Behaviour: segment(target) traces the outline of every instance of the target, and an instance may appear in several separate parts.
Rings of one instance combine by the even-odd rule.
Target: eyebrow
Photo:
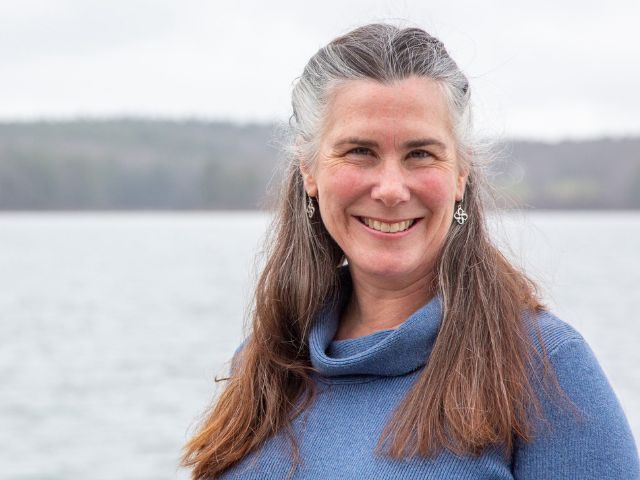
[[[401,148],[409,149],[418,148],[426,146],[435,146],[444,150],[446,149],[446,145],[442,142],[434,138],[430,138],[423,138],[407,141],[401,144]],[[332,147],[337,148],[346,145],[354,144],[369,148],[379,148],[378,142],[364,138],[354,137],[349,137],[338,140]]]

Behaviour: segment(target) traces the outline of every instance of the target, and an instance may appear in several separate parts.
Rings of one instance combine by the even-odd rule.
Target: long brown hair
[[[458,158],[470,169],[463,204],[470,217],[463,226],[453,222],[439,259],[434,286],[443,299],[443,322],[427,364],[383,430],[377,450],[394,458],[416,455],[434,455],[443,448],[459,454],[477,454],[490,445],[503,445],[506,453],[511,449],[515,434],[525,441],[532,439],[533,417],[541,418],[541,403],[536,393],[534,373],[542,363],[545,375],[550,372],[543,341],[537,333],[538,351],[523,316],[535,321],[535,313],[542,308],[533,283],[507,260],[490,239],[485,220],[486,190],[481,166],[486,156],[471,140],[470,88],[467,79],[450,57],[441,42],[420,29],[378,24],[363,26],[331,42],[312,57],[293,90],[293,115],[289,123],[289,159],[285,179],[266,245],[266,263],[255,288],[250,335],[234,359],[232,371],[227,384],[184,450],[183,465],[193,467],[192,479],[215,478],[279,432],[289,436],[293,453],[291,474],[299,462],[299,451],[291,421],[314,401],[315,391],[308,347],[308,333],[313,320],[327,299],[335,298],[339,287],[338,267],[345,258],[317,215],[311,220],[305,215],[305,196],[299,165],[301,160],[314,162],[316,144],[330,91],[338,82],[354,78],[371,78],[385,83],[419,74],[439,81],[446,96],[458,146]]]

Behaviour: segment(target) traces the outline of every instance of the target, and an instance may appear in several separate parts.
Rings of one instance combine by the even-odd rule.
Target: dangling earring
[[[458,204],[457,210],[456,211],[453,216],[456,221],[459,225],[463,225],[467,220],[468,219],[468,215],[462,207],[462,204],[464,200],[464,197]]]
[[[310,197],[307,193],[308,202],[306,206],[306,212],[307,216],[311,219],[314,215],[315,211],[315,207],[312,200],[311,195]]]

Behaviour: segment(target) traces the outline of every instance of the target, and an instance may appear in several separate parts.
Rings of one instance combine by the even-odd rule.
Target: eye
[[[368,155],[372,153],[371,150],[365,147],[356,147],[348,152],[349,154],[362,155]]]
[[[409,158],[428,158],[432,157],[432,154],[426,151],[422,150],[415,150],[409,153]]]

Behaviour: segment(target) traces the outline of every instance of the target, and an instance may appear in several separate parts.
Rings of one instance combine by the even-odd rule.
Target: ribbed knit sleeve
[[[512,469],[514,478],[520,480],[558,479],[606,480],[640,480],[640,470],[638,454],[630,428],[619,402],[589,345],[580,337],[573,337],[554,347],[550,354],[550,359],[562,388],[576,407],[576,411],[569,408],[557,398],[544,397],[543,407],[548,423],[540,424],[539,432],[532,443],[517,442],[513,458]]]

